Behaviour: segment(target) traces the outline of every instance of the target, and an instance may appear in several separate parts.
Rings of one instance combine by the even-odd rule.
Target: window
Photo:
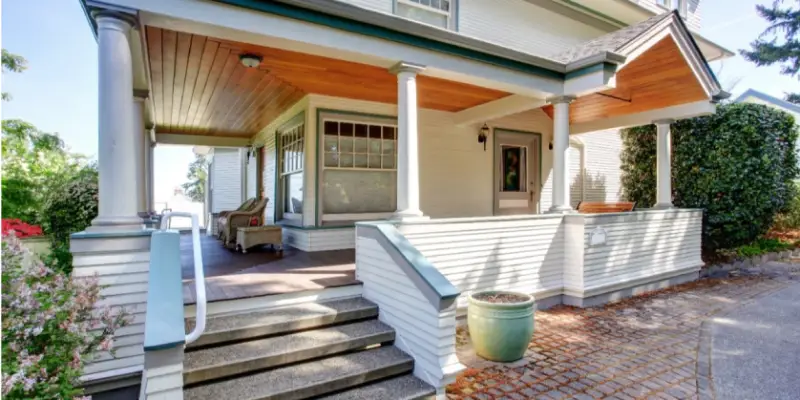
[[[401,16],[423,23],[448,29],[455,29],[455,25],[453,15],[453,6],[456,0],[396,0],[396,13]]]
[[[661,6],[668,9],[676,9],[681,16],[685,18],[687,14],[688,6],[688,0],[656,0],[656,3]]]
[[[322,141],[323,155],[321,177],[322,213],[327,215],[334,214],[353,214],[394,212],[396,208],[396,178],[397,144],[396,121],[392,119],[373,118],[371,117],[330,115],[322,117]]]
[[[502,160],[501,171],[502,173],[500,179],[502,180],[500,186],[502,192],[527,192],[527,187],[526,185],[527,179],[526,175],[527,171],[527,147],[523,146],[509,145],[501,145],[501,156]]]
[[[302,123],[283,131],[279,134],[280,154],[280,185],[282,193],[281,197],[283,214],[285,219],[292,219],[294,214],[302,214],[303,200],[304,158],[304,126]]]

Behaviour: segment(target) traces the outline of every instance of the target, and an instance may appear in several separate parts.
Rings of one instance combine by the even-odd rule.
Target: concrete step
[[[323,397],[317,400],[417,400],[431,400],[435,399],[436,391],[434,387],[415,377],[411,374],[402,376],[381,381],[352,389],[332,395]]]
[[[195,342],[189,345],[190,349],[209,345],[258,337],[288,333],[356,320],[376,317],[378,313],[377,305],[359,297],[355,298],[316,303],[307,303],[257,312],[253,312],[208,318],[204,334]],[[191,331],[195,324],[194,318],[186,319],[186,332]]]
[[[328,327],[236,343],[223,346],[206,348],[186,353],[184,361],[184,381],[185,385],[276,367],[288,364],[365,348],[371,346],[393,341],[395,337],[394,329],[375,319],[365,321]]]
[[[184,390],[184,400],[203,400],[214,399],[237,400],[241,399],[258,400],[296,400],[333,393],[353,387],[387,378],[410,373],[413,367],[413,359],[409,356],[393,346],[382,346],[374,349],[346,354],[284,367],[241,377],[192,387]]]

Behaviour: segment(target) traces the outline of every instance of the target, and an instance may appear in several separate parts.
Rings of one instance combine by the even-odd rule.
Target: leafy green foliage
[[[68,182],[52,191],[43,204],[41,215],[43,229],[48,235],[50,239],[52,264],[58,269],[67,273],[71,272],[72,266],[72,258],[69,248],[69,234],[85,230],[98,213],[98,173],[94,164],[84,168],[74,175]]]
[[[183,184],[184,194],[190,199],[195,202],[203,202],[205,199],[205,188],[208,175],[209,161],[205,155],[196,154],[195,159],[189,166],[189,170],[187,174],[187,178],[189,181]]]
[[[751,50],[740,50],[740,54],[749,61],[753,62],[758,66],[769,66],[775,64],[781,65],[781,74],[795,77],[800,69],[800,38],[797,34],[800,30],[800,7],[796,8],[792,6],[782,7],[786,2],[782,0],[775,0],[771,6],[756,5],[756,9],[759,15],[769,23],[768,28],[754,41],[750,43]],[[795,102],[791,99],[798,99],[791,94],[787,94],[787,101]],[[782,35],[782,42],[777,41]],[[800,0],[796,0],[799,7]]]
[[[799,174],[795,149],[798,133],[792,116],[763,105],[751,104],[720,105],[714,115],[679,121],[672,125],[673,157],[672,161],[673,203],[680,208],[699,208],[704,210],[703,247],[708,250],[732,248],[750,243],[768,231],[777,213],[789,207],[796,193],[792,182]],[[627,199],[646,206],[655,203],[655,126],[647,126],[624,130],[622,134],[625,145],[622,156],[623,192]]]
[[[793,244],[784,242],[778,239],[772,238],[760,238],[753,242],[753,243],[736,248],[736,255],[741,258],[745,258],[755,256],[792,249],[795,247]]]
[[[57,134],[41,132],[31,124],[21,120],[3,120],[2,125],[2,197],[3,203],[2,218],[17,218],[30,223],[40,223],[37,216],[46,195],[66,182],[80,170],[85,163],[85,158],[67,151],[64,143]]]
[[[81,395],[80,378],[84,364],[101,351],[113,351],[113,340],[116,330],[130,323],[130,316],[123,310],[94,306],[100,298],[100,287],[96,278],[73,278],[53,271],[22,245],[14,235],[2,237],[2,395],[4,399],[68,399]]]
[[[800,193],[798,193],[797,184],[795,184],[795,190],[794,188],[795,195],[790,200],[786,207],[776,216],[773,225],[773,229],[780,231],[800,230]]]
[[[27,68],[27,61],[21,56],[13,54],[2,48],[2,68],[4,72],[6,71],[19,73],[20,72]],[[10,93],[3,92],[1,96],[3,101],[7,101],[11,99]]]

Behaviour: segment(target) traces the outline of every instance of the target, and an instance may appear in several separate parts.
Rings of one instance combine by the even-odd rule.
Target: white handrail
[[[202,257],[202,251],[200,243],[199,220],[197,214],[185,212],[168,212],[163,214],[160,229],[165,230],[169,225],[169,219],[173,217],[190,217],[192,224],[192,241],[194,268],[194,277],[196,293],[196,319],[195,326],[192,332],[186,335],[185,340],[186,345],[195,341],[204,333],[206,322],[206,302],[205,280]]]

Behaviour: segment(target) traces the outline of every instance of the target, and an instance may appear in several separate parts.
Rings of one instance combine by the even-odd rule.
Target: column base
[[[676,207],[671,203],[657,203],[651,207],[651,209],[662,210],[673,209]]]
[[[93,220],[91,226],[86,228],[86,232],[99,232],[122,231],[129,231],[144,230],[145,226],[141,217],[137,216],[128,216],[124,217],[120,216],[107,216],[101,217],[99,216]]]
[[[552,207],[544,213],[549,214],[569,214],[574,213],[577,211],[575,209],[570,206],[552,206]]]
[[[405,212],[395,212],[390,219],[394,221],[408,222],[429,220],[430,217],[423,215],[421,211],[413,212],[403,211]]]

